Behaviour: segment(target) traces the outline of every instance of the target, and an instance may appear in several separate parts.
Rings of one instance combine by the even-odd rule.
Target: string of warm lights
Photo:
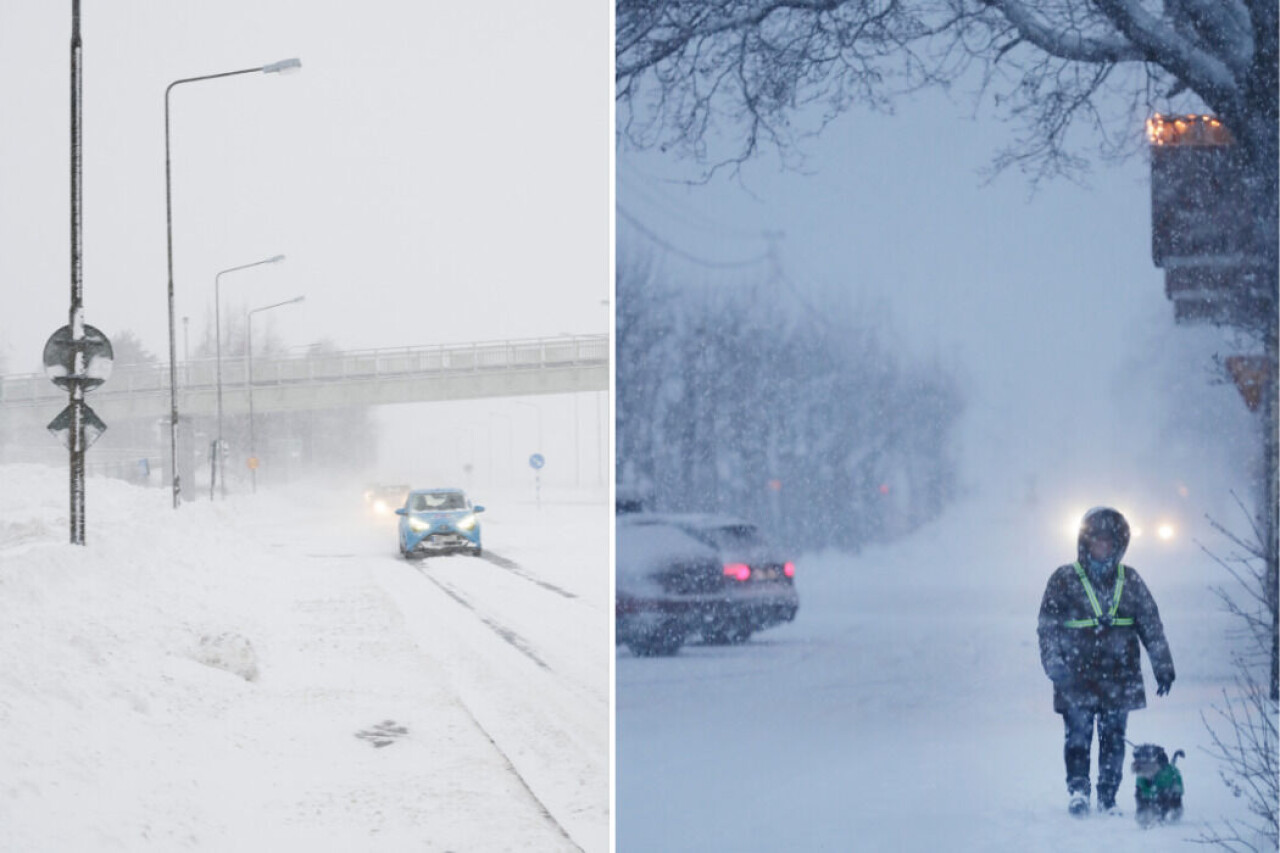
[[[1169,116],[1155,114],[1146,121],[1146,129],[1149,142],[1156,146],[1222,146],[1231,145],[1234,141],[1229,131],[1221,121],[1211,115],[1191,115]]]

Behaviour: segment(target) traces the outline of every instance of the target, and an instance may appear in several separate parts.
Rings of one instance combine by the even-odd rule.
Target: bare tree
[[[158,358],[144,347],[141,341],[135,333],[126,329],[118,332],[111,337],[112,346],[115,363],[122,366],[135,365],[155,365],[159,363]]]
[[[1154,112],[1214,112],[1233,135],[1244,171],[1244,208],[1252,212],[1254,250],[1265,273],[1260,313],[1268,322],[1247,324],[1271,354],[1276,350],[1276,251],[1278,180],[1277,4],[1280,0],[966,0],[617,0],[616,89],[620,138],[642,147],[657,146],[689,152],[710,168],[735,167],[771,148],[787,163],[797,157],[797,142],[852,106],[890,107],[895,97],[919,86],[969,84],[1017,127],[1010,142],[994,157],[996,170],[1015,166],[1037,180],[1084,169],[1088,151],[1116,157],[1141,150],[1143,122]]]
[[[1065,0],[1038,4],[1023,0],[617,0],[616,86],[621,134],[640,145],[678,145],[699,156],[723,157],[714,163],[740,163],[771,145],[785,156],[807,128],[802,114],[815,111],[818,125],[855,104],[884,107],[907,88],[973,79],[1005,114],[1023,127],[1014,142],[999,156],[998,165],[1018,164],[1043,176],[1083,165],[1068,139],[1072,126],[1083,121],[1105,145],[1121,150],[1151,111],[1208,107],[1227,124],[1274,195],[1277,145],[1277,0]],[[715,137],[737,141],[728,153],[710,150]]]
[[[1280,848],[1280,741],[1277,730],[1277,702],[1269,692],[1264,674],[1272,648],[1273,625],[1269,609],[1267,557],[1262,530],[1255,524],[1248,539],[1236,535],[1217,522],[1212,525],[1233,546],[1233,552],[1225,557],[1204,549],[1236,582],[1235,588],[1218,587],[1214,590],[1240,628],[1245,646],[1234,651],[1235,691],[1222,693],[1222,701],[1212,707],[1213,719],[1202,713],[1202,718],[1211,738],[1210,755],[1218,761],[1221,779],[1235,796],[1244,800],[1253,821],[1225,820],[1219,825],[1208,825],[1198,840],[1228,850],[1264,851]],[[1250,513],[1236,500],[1247,519]]]
[[[949,439],[964,407],[955,376],[945,368],[919,369],[878,339],[875,327],[837,330],[815,326],[773,288],[714,289],[659,272],[644,258],[629,254],[621,249],[617,285],[617,476],[651,485],[653,505],[663,510],[725,512],[751,517],[783,547],[856,547],[901,536],[938,515],[954,496],[955,464]]]

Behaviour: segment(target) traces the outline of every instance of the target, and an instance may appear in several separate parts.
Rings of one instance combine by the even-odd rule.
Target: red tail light
[[[789,578],[793,578],[795,574],[795,568],[794,563],[790,562],[786,562],[784,565],[784,572],[785,576]]]
[[[732,563],[724,565],[723,572],[725,576],[731,577],[739,581],[747,581],[751,575],[751,570],[748,564],[742,563]]]

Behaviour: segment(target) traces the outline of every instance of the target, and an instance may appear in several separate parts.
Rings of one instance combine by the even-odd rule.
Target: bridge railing
[[[309,352],[296,355],[255,357],[253,362],[254,386],[293,383],[324,383],[392,380],[416,375],[507,370],[523,370],[608,364],[610,352],[608,335],[587,335],[442,345],[329,352]],[[108,381],[92,393],[90,400],[108,395],[142,394],[167,392],[171,383],[168,364],[118,366]],[[34,405],[66,398],[66,392],[53,385],[42,373],[0,376],[0,405]],[[217,361],[207,358],[180,363],[178,370],[179,390],[207,390],[217,386]],[[249,364],[243,356],[222,358],[222,387],[229,389],[246,384]]]

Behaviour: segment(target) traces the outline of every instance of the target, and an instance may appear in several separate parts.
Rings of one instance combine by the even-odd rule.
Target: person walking
[[[1115,814],[1115,799],[1122,775],[1128,712],[1146,707],[1139,643],[1146,648],[1156,680],[1158,697],[1168,693],[1176,675],[1156,603],[1137,571],[1120,562],[1130,541],[1130,527],[1120,511],[1099,506],[1086,512],[1079,531],[1076,562],[1057,568],[1048,581],[1040,607],[1037,631],[1042,665],[1054,688],[1053,710],[1062,715],[1065,729],[1064,755],[1070,814],[1083,817],[1089,813],[1091,745],[1096,721],[1098,743],[1097,810]]]

